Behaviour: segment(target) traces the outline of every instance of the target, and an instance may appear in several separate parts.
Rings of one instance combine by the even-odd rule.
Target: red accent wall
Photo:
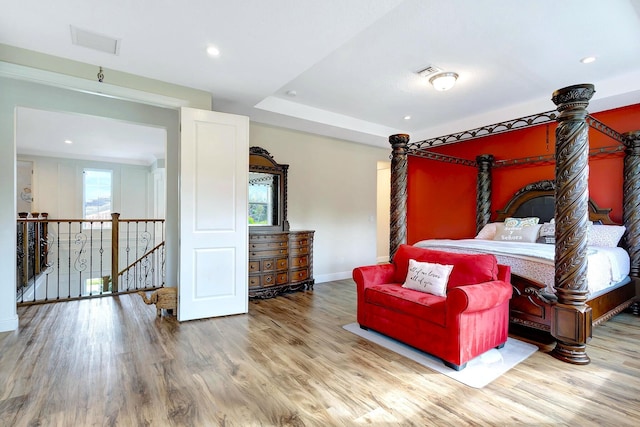
[[[410,245],[422,239],[441,238],[472,238],[475,234],[476,189],[477,168],[440,162],[417,157],[409,156],[408,164],[407,205],[407,240]],[[506,160],[553,154],[555,150],[555,122],[526,129],[485,137],[471,141],[433,148],[432,151],[471,160],[482,154],[493,154],[496,160]],[[602,208],[611,208],[611,218],[621,224],[622,218],[623,153],[598,157],[590,157],[589,174],[589,196]],[[517,190],[529,183],[546,179],[554,179],[555,164],[540,164],[502,167],[492,170],[492,220],[497,209],[501,209]],[[593,114],[596,119],[618,132],[623,133],[640,129],[640,104]],[[591,127],[589,134],[590,148],[618,146],[618,142]]]

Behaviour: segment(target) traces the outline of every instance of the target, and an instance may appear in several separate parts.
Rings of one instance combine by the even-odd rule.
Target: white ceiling
[[[554,109],[550,97],[555,89],[579,83],[593,83],[597,89],[588,111],[594,112],[640,102],[640,0],[547,0],[525,1],[501,0],[271,0],[192,0],[188,2],[148,0],[56,0],[24,0],[16,2],[3,1],[0,19],[0,43],[105,67],[106,83],[109,68],[211,92],[214,110],[248,115],[254,121],[331,136],[387,148],[389,134],[409,133],[414,141]],[[118,56],[72,44],[70,25],[121,40]],[[416,72],[430,65],[460,74],[457,85],[449,92],[437,92]],[[222,51],[218,58],[208,57],[204,50],[212,43]],[[595,63],[581,64],[579,59],[592,55],[598,57]]]

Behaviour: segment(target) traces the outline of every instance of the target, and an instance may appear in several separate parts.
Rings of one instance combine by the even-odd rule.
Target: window
[[[112,207],[112,171],[108,170],[95,170],[85,169],[83,172],[83,218],[92,220],[111,219]],[[84,227],[89,227],[88,222]]]

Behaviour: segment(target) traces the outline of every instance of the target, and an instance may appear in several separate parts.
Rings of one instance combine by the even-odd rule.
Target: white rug
[[[469,361],[463,370],[457,371],[444,365],[442,360],[374,331],[361,329],[357,323],[352,323],[342,327],[348,331],[406,357],[462,383],[475,388],[481,388],[488,384],[531,355],[538,350],[537,346],[517,340],[509,337],[503,349],[492,349]]]

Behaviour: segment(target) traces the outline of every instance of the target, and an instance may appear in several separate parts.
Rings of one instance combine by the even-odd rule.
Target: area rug
[[[537,346],[509,337],[503,349],[492,349],[469,361],[463,370],[457,371],[445,366],[442,360],[374,331],[361,329],[356,322],[343,326],[344,329],[370,341],[406,357],[430,369],[434,370],[471,387],[482,388],[530,356],[538,350]]]

